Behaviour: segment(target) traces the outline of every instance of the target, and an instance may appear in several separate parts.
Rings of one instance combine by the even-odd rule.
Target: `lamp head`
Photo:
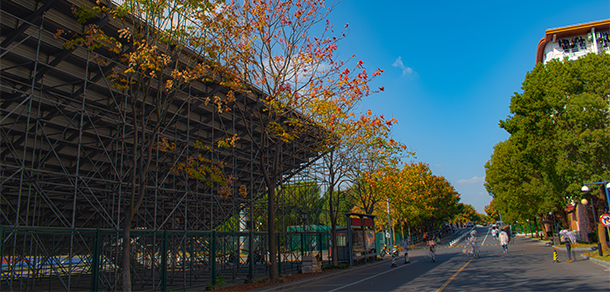
[[[582,206],[583,205],[587,205],[588,204],[588,200],[583,198],[581,201]]]
[[[588,186],[584,185],[583,187],[582,185],[581,191],[584,192],[589,192],[590,190]]]

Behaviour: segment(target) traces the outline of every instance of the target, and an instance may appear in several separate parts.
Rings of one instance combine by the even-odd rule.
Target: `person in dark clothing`
[[[568,259],[568,263],[571,263],[572,262],[571,251],[571,243],[569,238],[567,238],[566,243],[566,248]]]

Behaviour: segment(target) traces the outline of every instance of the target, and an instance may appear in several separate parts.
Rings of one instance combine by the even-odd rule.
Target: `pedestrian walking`
[[[431,262],[435,262],[435,249],[436,243],[434,240],[430,240],[427,242],[428,250],[428,254],[431,261]]]
[[[503,253],[507,253],[508,249],[508,245],[509,239],[508,234],[506,233],[507,232],[503,230],[500,232],[499,239],[503,249]]]
[[[571,251],[571,243],[569,238],[565,238],[567,239],[566,242],[566,247],[568,259],[568,263],[571,263],[572,262]]]

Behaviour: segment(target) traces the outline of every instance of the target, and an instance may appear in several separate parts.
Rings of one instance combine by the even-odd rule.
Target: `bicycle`
[[[390,253],[390,251],[386,244],[384,244],[384,246],[382,250],[381,250],[379,254],[382,258],[386,256],[387,255],[397,257],[399,256],[397,245],[395,245],[392,249],[392,253]]]
[[[471,256],[475,259],[480,257],[480,251],[475,242],[473,245],[472,243],[468,243],[466,247],[467,249],[466,255]]]

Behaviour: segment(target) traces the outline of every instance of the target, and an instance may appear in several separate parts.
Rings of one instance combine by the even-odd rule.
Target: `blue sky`
[[[498,122],[508,116],[510,99],[514,92],[519,92],[526,73],[535,66],[537,44],[549,29],[610,18],[610,0],[588,1],[584,0],[558,1],[377,1],[346,0],[337,6],[330,16],[331,23],[338,29],[349,23],[348,37],[339,43],[339,52],[344,59],[355,53],[356,60],[363,60],[369,72],[381,67],[386,72],[373,82],[374,87],[385,86],[385,92],[366,98],[362,107],[372,109],[374,113],[394,117],[399,121],[393,131],[393,137],[416,151],[416,157],[408,160],[427,162],[434,174],[446,177],[461,195],[461,202],[473,205],[479,213],[484,213],[484,208],[491,200],[483,185],[485,176],[484,163],[490,159],[494,145],[508,138],[508,134],[498,127]]]

